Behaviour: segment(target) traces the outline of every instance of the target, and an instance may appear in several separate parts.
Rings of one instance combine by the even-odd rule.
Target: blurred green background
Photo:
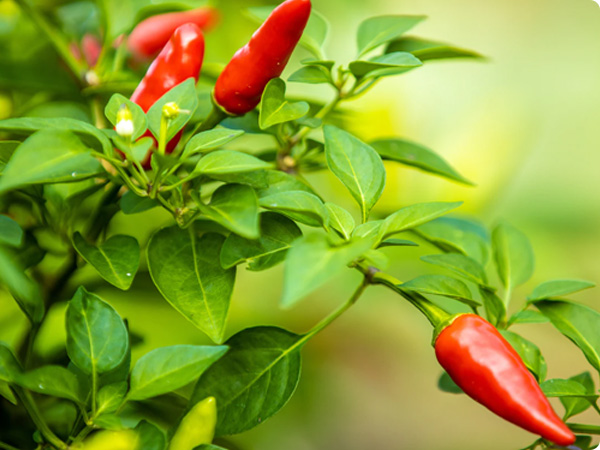
[[[446,41],[487,55],[487,62],[460,61],[432,63],[402,76],[385,79],[366,96],[344,106],[353,112],[351,125],[363,139],[401,135],[436,150],[478,186],[469,188],[389,163],[388,184],[378,210],[386,213],[408,204],[425,201],[466,201],[460,212],[491,225],[504,218],[529,235],[537,255],[535,278],[515,292],[515,307],[541,281],[558,278],[580,278],[600,283],[600,126],[600,8],[591,0],[507,0],[503,1],[445,0],[313,0],[314,7],[328,18],[332,26],[327,50],[331,58],[346,63],[355,56],[355,29],[364,17],[382,14],[424,14],[430,17],[410,34]],[[474,449],[501,450],[523,448],[535,438],[505,422],[462,395],[443,394],[435,387],[440,371],[430,345],[431,330],[425,319],[408,304],[383,288],[370,288],[360,303],[304,348],[304,372],[296,395],[280,413],[260,427],[232,439],[242,450],[415,449]],[[232,307],[229,334],[251,325],[276,324],[301,333],[346,299],[359,281],[359,275],[350,272],[325,286],[289,312],[278,309],[282,268],[254,274],[240,267]],[[205,337],[177,313],[158,294],[144,272],[139,275],[130,295],[111,289],[95,277],[92,271],[83,270],[77,280],[110,301],[129,322],[132,331],[144,337],[143,343],[134,349],[134,358],[157,346],[205,342]],[[221,27],[207,37],[207,62],[222,62],[250,37],[254,24],[241,13],[245,7],[271,2],[228,0],[214,3],[224,12]],[[539,345],[549,365],[549,378],[571,376],[589,367],[578,350],[549,325],[517,325],[516,330]],[[390,271],[403,280],[431,270],[418,257],[435,251],[431,247],[386,249],[393,263]],[[0,297],[0,340],[17,343],[25,330],[25,319],[7,296]],[[64,304],[55,308],[38,342],[40,352],[50,353],[64,343]],[[154,229],[169,217],[152,211],[143,215],[117,217],[113,230],[134,229],[143,244],[150,233],[139,224],[151,224]],[[352,199],[333,176],[319,174],[308,177],[331,198],[352,209]],[[290,83],[289,91],[326,99],[331,93],[325,88]],[[590,290],[577,295],[575,299],[600,309],[596,291]],[[0,114],[10,109],[5,96],[0,96]],[[598,424],[598,416],[591,414],[576,418]]]

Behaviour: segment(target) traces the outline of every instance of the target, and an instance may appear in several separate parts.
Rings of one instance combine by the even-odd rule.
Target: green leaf
[[[227,352],[228,346],[209,346],[177,345],[155,349],[141,357],[133,368],[131,375],[129,399],[134,400],[142,400],[174,391],[194,381],[207,369]]]
[[[113,126],[116,126],[118,112],[123,104],[127,107],[131,113],[134,126],[134,132],[132,136],[132,140],[136,140],[144,134],[148,126],[146,115],[141,107],[127,98],[120,94],[116,93],[110,99],[105,108],[105,115]]]
[[[357,34],[357,38],[358,50],[360,54],[364,54],[372,50],[381,45],[397,38],[425,19],[425,16],[390,15],[378,16],[369,18],[363,21],[359,26]]]
[[[31,391],[60,398],[64,398],[72,401],[80,405],[85,405],[85,398],[76,375],[64,367],[52,365],[43,366],[20,375],[15,381],[18,385]]]
[[[345,269],[352,262],[372,247],[373,239],[360,239],[338,247],[332,247],[328,242],[325,236],[318,234],[311,234],[297,240],[287,254],[284,272],[284,279],[283,296],[281,301],[282,307],[290,307],[330,279]]]
[[[175,226],[159,230],[152,236],[147,249],[147,257],[150,274],[156,286],[166,300],[185,317],[217,343],[222,342],[225,330],[227,316],[235,279],[235,268],[225,270],[220,266],[219,257],[224,238],[215,234],[206,234],[198,238],[192,229],[182,230]]]
[[[599,396],[592,391],[590,393],[585,386],[579,382],[573,379],[552,379],[542,382],[540,386],[547,397],[557,397],[561,398],[561,402],[566,399],[572,400],[587,399],[589,400],[583,400],[590,406],[590,402],[594,402]]]
[[[455,299],[460,301],[470,306],[476,307],[481,305],[478,301],[474,300],[470,290],[462,281],[443,275],[423,275],[406,282],[400,285],[401,289],[426,294],[438,295]]]
[[[189,78],[171,89],[156,101],[148,111],[147,115],[148,121],[148,127],[157,140],[159,140],[163,105],[173,102],[177,104],[181,111],[177,116],[169,120],[167,124],[167,133],[166,142],[168,142],[183,128],[192,117],[198,105],[198,99],[195,87],[195,79]]]
[[[307,102],[297,102],[291,103],[285,100],[285,93],[286,89],[285,82],[280,78],[272,78],[269,82],[263,92],[260,105],[259,122],[260,128],[264,130],[274,125],[295,120],[305,116],[309,111],[310,108]]]
[[[528,301],[532,301],[566,296],[589,288],[595,287],[595,283],[579,280],[554,280],[552,281],[545,282],[539,285],[533,290],[532,294],[527,297]]]
[[[444,254],[429,255],[421,257],[421,260],[431,264],[443,267],[459,275],[468,280],[480,285],[487,285],[487,279],[484,268],[476,261],[464,255],[457,253],[448,253]]]
[[[490,254],[489,236],[485,227],[478,223],[470,220],[455,218],[442,217],[420,226],[412,231],[419,236],[437,247],[444,252],[459,252],[464,254],[479,262],[483,267],[487,264]]]
[[[370,144],[380,155],[383,159],[398,162],[404,165],[415,167],[429,173],[443,177],[468,185],[474,184],[461,175],[442,158],[431,150],[418,144],[402,139],[381,139],[370,143]]]
[[[464,392],[451,378],[448,373],[444,371],[440,376],[438,380],[438,387],[441,391],[454,394],[463,394]]]
[[[228,174],[249,172],[264,169],[270,168],[272,165],[253,156],[243,153],[231,150],[217,150],[202,157],[194,169],[193,174],[204,175],[210,176],[214,174]]]
[[[80,180],[98,175],[104,170],[98,160],[91,155],[89,150],[72,132],[52,130],[42,130],[27,138],[16,150],[0,178],[0,193],[13,189],[32,184],[49,183],[55,183]]]
[[[12,350],[4,343],[0,342],[0,380],[5,382],[12,383],[19,377],[22,371],[19,363],[14,355]]]
[[[499,224],[493,231],[492,238],[495,260],[499,276],[504,286],[509,292],[515,287],[526,282],[532,276],[534,268],[534,256],[532,247],[528,239],[522,232],[510,225],[506,224]]]
[[[128,383],[124,381],[105,385],[98,391],[97,398],[97,415],[114,413],[121,405],[127,393],[128,387]]]
[[[124,323],[116,311],[99,297],[86,291],[83,287],[79,287],[73,298],[69,303],[66,314],[67,342],[67,352],[72,362],[80,369],[88,374],[100,374],[105,373],[117,367],[126,356],[128,348],[128,333]]]
[[[552,323],[559,331],[573,342],[584,354],[587,359],[594,368],[600,372],[600,333],[597,332],[600,328],[600,313],[586,306],[566,301],[550,300],[533,301],[533,303]]]
[[[333,203],[325,203],[325,207],[327,208],[329,215],[329,225],[335,230],[346,240],[350,240],[353,231],[355,227],[355,221],[351,214],[343,208]]]
[[[306,66],[299,69],[295,72],[288,78],[288,82],[297,82],[311,84],[320,84],[324,83],[331,84],[332,82],[331,76],[326,69],[320,66],[314,65],[309,65],[311,66]]]
[[[520,311],[512,315],[508,323],[509,326],[515,324],[540,323],[545,323],[549,322],[549,319],[538,311],[524,310],[525,311]]]
[[[469,50],[453,46],[449,44],[411,36],[406,36],[390,42],[385,53],[402,51],[403,52],[409,52],[416,56],[422,61],[457,58],[464,58],[483,59],[484,57],[479,53]]]
[[[479,291],[485,308],[488,321],[497,327],[501,324],[506,316],[506,306],[501,298],[496,293],[494,289],[486,286],[480,286]]]
[[[253,189],[247,185],[239,184],[228,184],[220,187],[213,193],[210,204],[208,205],[199,204],[202,214],[222,225],[226,228],[243,237],[250,239],[257,239],[259,236],[259,214],[258,199]]]
[[[301,369],[300,349],[302,342],[301,337],[285,330],[273,327],[257,327],[241,331],[228,340],[226,344],[230,349],[227,354],[213,365],[199,378],[190,402],[194,404],[209,396],[213,396],[217,399],[218,417],[216,436],[236,434],[250,429],[268,419],[285,405],[295,390],[298,383]]]
[[[358,79],[367,77],[372,78],[376,78],[404,73],[414,68],[422,66],[422,62],[410,53],[402,52],[396,52],[382,55],[366,60],[359,60],[353,61],[349,64],[349,68],[353,75]]]
[[[278,214],[264,211],[261,215],[260,226],[260,237],[254,240],[246,239],[235,234],[230,234],[225,241],[221,250],[220,259],[222,267],[227,269],[243,262],[248,262],[248,269],[254,271],[264,270],[274,266],[285,259],[286,252],[290,247],[293,241],[302,235],[298,226],[291,220]]]
[[[328,124],[324,127],[325,145],[325,152],[329,168],[350,192],[361,208],[363,222],[366,222],[369,213],[382,194],[385,183],[385,169],[380,157],[372,148],[347,132]]]
[[[7,382],[3,381],[0,381],[0,397],[2,397],[14,405],[17,405],[18,403],[17,399],[10,386]]]
[[[590,394],[594,397],[576,398],[564,396],[559,398],[565,409],[565,414],[563,418],[565,420],[573,416],[581,413],[590,408],[597,399],[597,395],[595,395],[595,385],[592,377],[589,372],[585,372],[569,378],[567,381],[578,383],[584,387],[586,394]],[[575,388],[576,391],[579,391],[579,388]]]
[[[143,419],[134,429],[139,437],[138,449],[142,450],[165,450],[167,444],[165,435],[159,428]]]
[[[329,219],[328,212],[322,201],[314,195],[304,191],[285,191],[260,198],[259,202],[260,206],[266,209],[274,211],[284,215],[295,221],[314,227],[323,227],[327,228],[329,224]]]
[[[290,175],[284,172],[277,170],[268,170],[260,172],[265,176],[266,188],[257,188],[257,193],[260,198],[279,193],[289,191],[302,191],[314,194],[314,191],[309,186]]]
[[[216,149],[234,140],[244,134],[244,130],[233,130],[226,128],[218,128],[204,131],[193,136],[186,145],[182,155],[184,159],[199,153],[205,153]]]
[[[17,255],[7,248],[0,246],[0,285],[4,285],[12,295],[19,306],[32,323],[36,324],[41,322],[44,316],[45,310],[44,302],[42,292],[40,286],[25,273],[25,269],[19,260]]]
[[[1,176],[6,166],[12,155],[21,142],[19,141],[0,141],[0,174]]]
[[[5,215],[0,215],[0,245],[8,245],[14,247],[19,247],[23,244],[24,238],[24,233],[22,229],[18,223],[9,217]]]
[[[155,199],[151,199],[147,197],[140,197],[131,191],[126,191],[121,198],[119,202],[119,205],[124,214],[129,215],[140,213],[161,205]]]
[[[392,238],[393,239],[389,239],[385,240],[379,244],[377,248],[391,247],[400,246],[409,246],[413,247],[418,246],[418,244],[412,241],[408,240]]]
[[[101,244],[97,246],[87,243],[80,233],[76,232],[73,237],[73,246],[83,259],[96,269],[99,274],[107,281],[119,289],[128,290],[132,283],[139,266],[140,258],[140,245],[134,237],[123,235],[116,235],[111,237]]]
[[[501,335],[506,339],[519,355],[528,369],[534,374],[539,383],[545,379],[547,372],[547,365],[543,356],[537,346],[528,340],[517,334],[506,330],[500,330]]]
[[[109,139],[103,132],[92,125],[78,120],[66,118],[32,118],[23,117],[19,118],[8,119],[0,121],[0,131],[7,131],[19,134],[29,135],[41,130],[52,131],[66,131],[77,134],[86,145],[103,152],[109,155],[113,153],[113,147]]]
[[[389,216],[384,220],[378,233],[378,240],[383,240],[392,235],[414,228],[439,217],[462,205],[462,202],[432,202],[430,203],[423,203],[412,205],[402,208],[393,214]]]

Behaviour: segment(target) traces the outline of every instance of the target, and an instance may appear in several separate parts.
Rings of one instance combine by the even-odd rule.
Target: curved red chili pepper
[[[127,45],[132,54],[141,59],[148,59],[156,56],[159,52],[169,40],[174,31],[179,27],[187,23],[192,23],[199,27],[202,31],[207,31],[213,28],[219,22],[219,12],[214,8],[204,7],[188,11],[176,12],[161,14],[150,17],[139,23],[130,34],[127,41]]]
[[[82,38],[81,45],[83,54],[87,63],[89,67],[94,67],[98,59],[102,49],[102,45],[98,37],[90,33],[86,33]]]
[[[217,104],[228,113],[234,115],[242,115],[253,109],[259,103],[266,84],[272,79],[280,76],[288,61],[302,34],[310,15],[311,9],[311,0],[287,0],[272,11],[270,15],[255,33],[247,44],[236,52],[217,80],[214,92],[214,98]]]
[[[176,29],[169,41],[149,67],[146,74],[132,95],[131,100],[147,112],[157,100],[172,88],[189,78],[194,78],[197,82],[202,65],[204,53],[204,37],[199,27],[191,23],[187,23]],[[171,152],[177,145],[183,130],[167,144],[167,152]],[[143,163],[145,168],[150,168],[150,154]],[[153,136],[148,129],[144,136]]]
[[[474,314],[465,314],[459,316],[438,335],[434,345],[437,359],[453,380],[466,394],[496,414],[512,423],[538,435],[561,446],[567,446],[575,443],[575,436],[556,414],[532,374],[528,371],[519,355],[494,327],[484,319]]]

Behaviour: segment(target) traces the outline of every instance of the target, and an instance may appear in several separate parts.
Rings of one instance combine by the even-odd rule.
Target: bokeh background
[[[441,154],[478,187],[470,188],[392,164],[388,166],[388,186],[376,212],[385,213],[414,202],[464,200],[460,214],[472,216],[489,225],[506,219],[529,235],[536,253],[536,271],[532,280],[514,293],[515,308],[537,283],[556,278],[580,278],[600,283],[600,7],[591,0],[400,0],[313,0],[314,7],[332,22],[327,51],[338,62],[350,62],[355,55],[355,29],[364,17],[382,14],[424,14],[430,17],[410,33],[449,42],[487,55],[486,62],[458,61],[431,63],[410,73],[382,81],[366,96],[345,106],[352,114],[351,124],[365,140],[396,135],[422,143]],[[370,288],[358,304],[304,348],[304,372],[296,395],[280,413],[258,428],[230,440],[242,450],[319,450],[476,449],[501,450],[522,448],[534,440],[531,435],[499,419],[464,396],[441,393],[436,386],[440,371],[430,345],[431,330],[425,319],[400,298],[382,288]],[[281,267],[256,274],[240,268],[232,306],[229,334],[255,324],[275,324],[301,333],[346,299],[359,281],[358,274],[349,273],[324,286],[291,311],[280,311]],[[139,275],[129,296],[107,287],[86,270],[74,281],[85,282],[129,319],[132,331],[144,338],[134,350],[134,359],[155,347],[180,343],[203,343],[206,339],[159,296],[144,272]],[[271,2],[225,0],[214,3],[224,12],[221,27],[207,37],[207,61],[223,63],[251,35],[255,24],[242,14],[244,8]],[[549,378],[570,376],[587,369],[586,361],[577,349],[549,325],[519,325],[514,329],[539,345],[549,365]],[[390,271],[403,280],[431,270],[418,257],[435,251],[428,246],[386,250],[393,263]],[[17,343],[25,329],[25,319],[8,298],[0,295],[0,340]],[[38,351],[49,353],[64,344],[64,303],[56,306],[38,341]],[[147,241],[149,231],[139,224],[167,222],[168,217],[152,211],[142,216],[118,216],[113,231],[134,226],[141,242]],[[343,205],[353,209],[352,199],[333,176],[313,175],[310,180]],[[290,94],[303,93],[323,100],[332,94],[324,87],[290,84]],[[579,293],[574,299],[600,309],[598,290]],[[593,413],[576,419],[600,425]]]

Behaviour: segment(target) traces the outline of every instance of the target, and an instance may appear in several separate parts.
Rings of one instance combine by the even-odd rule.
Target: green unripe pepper
[[[211,444],[214,437],[215,428],[217,420],[217,414],[216,399],[213,397],[209,397],[197,403],[184,417],[181,421],[170,443],[169,450],[191,450],[203,444]]]

